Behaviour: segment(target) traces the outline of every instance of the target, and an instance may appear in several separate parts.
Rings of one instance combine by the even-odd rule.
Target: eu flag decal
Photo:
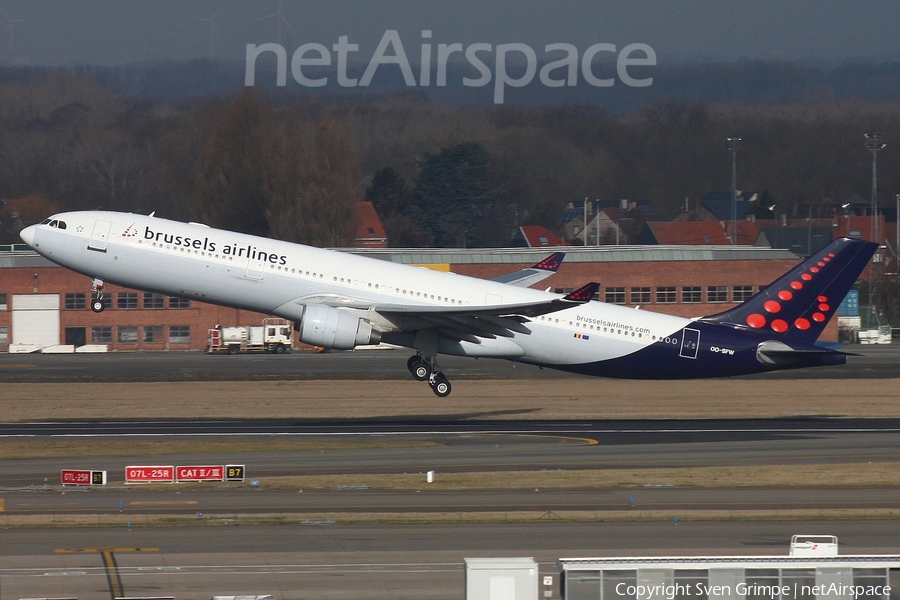
[[[589,336],[587,335],[576,333],[574,335],[575,338],[586,340],[589,340]]]

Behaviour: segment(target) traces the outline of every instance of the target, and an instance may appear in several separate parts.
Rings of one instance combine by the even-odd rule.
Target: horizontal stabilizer
[[[841,364],[845,362],[847,353],[822,347],[794,348],[780,341],[772,340],[760,343],[757,348],[757,361],[769,365],[786,366],[798,363],[811,361],[821,364]]]

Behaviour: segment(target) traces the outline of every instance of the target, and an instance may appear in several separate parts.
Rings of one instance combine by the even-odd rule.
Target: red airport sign
[[[74,469],[65,469],[61,471],[61,485],[106,485],[107,481],[107,471],[80,470]]]
[[[61,471],[61,485],[91,485],[92,479],[91,470],[81,470],[65,469]]]
[[[178,482],[218,481],[220,482],[225,479],[224,473],[225,469],[223,465],[202,465],[200,466],[180,466],[176,467],[176,478]]]
[[[125,469],[125,479],[126,483],[154,483],[165,482],[167,483],[175,481],[175,466],[127,466]]]

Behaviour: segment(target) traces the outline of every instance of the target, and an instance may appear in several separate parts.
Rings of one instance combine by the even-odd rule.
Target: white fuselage
[[[51,219],[65,223],[65,229],[45,224],[26,229],[22,237],[41,254],[60,265],[94,278],[133,288],[241,308],[298,320],[305,304],[324,302],[356,313],[387,334],[409,330],[399,321],[387,319],[367,306],[491,306],[545,301],[553,295],[541,291],[280,241],[135,214],[95,211],[55,214]],[[598,302],[588,303],[531,319],[525,325],[530,333],[441,346],[442,353],[505,358],[549,366],[578,365],[626,356],[652,344],[664,342],[691,322],[687,319]]]

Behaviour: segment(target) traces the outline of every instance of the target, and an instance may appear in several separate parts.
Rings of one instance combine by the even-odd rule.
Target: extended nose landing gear
[[[411,357],[408,361],[407,367],[415,380],[420,381],[427,381],[435,394],[440,397],[446,397],[451,393],[452,387],[446,376],[442,373],[435,357],[426,357],[421,354],[418,354]]]
[[[92,284],[92,293],[91,310],[96,313],[101,313],[104,309],[104,305],[103,301],[104,295],[103,291],[104,289],[104,281],[97,279],[93,279]]]

